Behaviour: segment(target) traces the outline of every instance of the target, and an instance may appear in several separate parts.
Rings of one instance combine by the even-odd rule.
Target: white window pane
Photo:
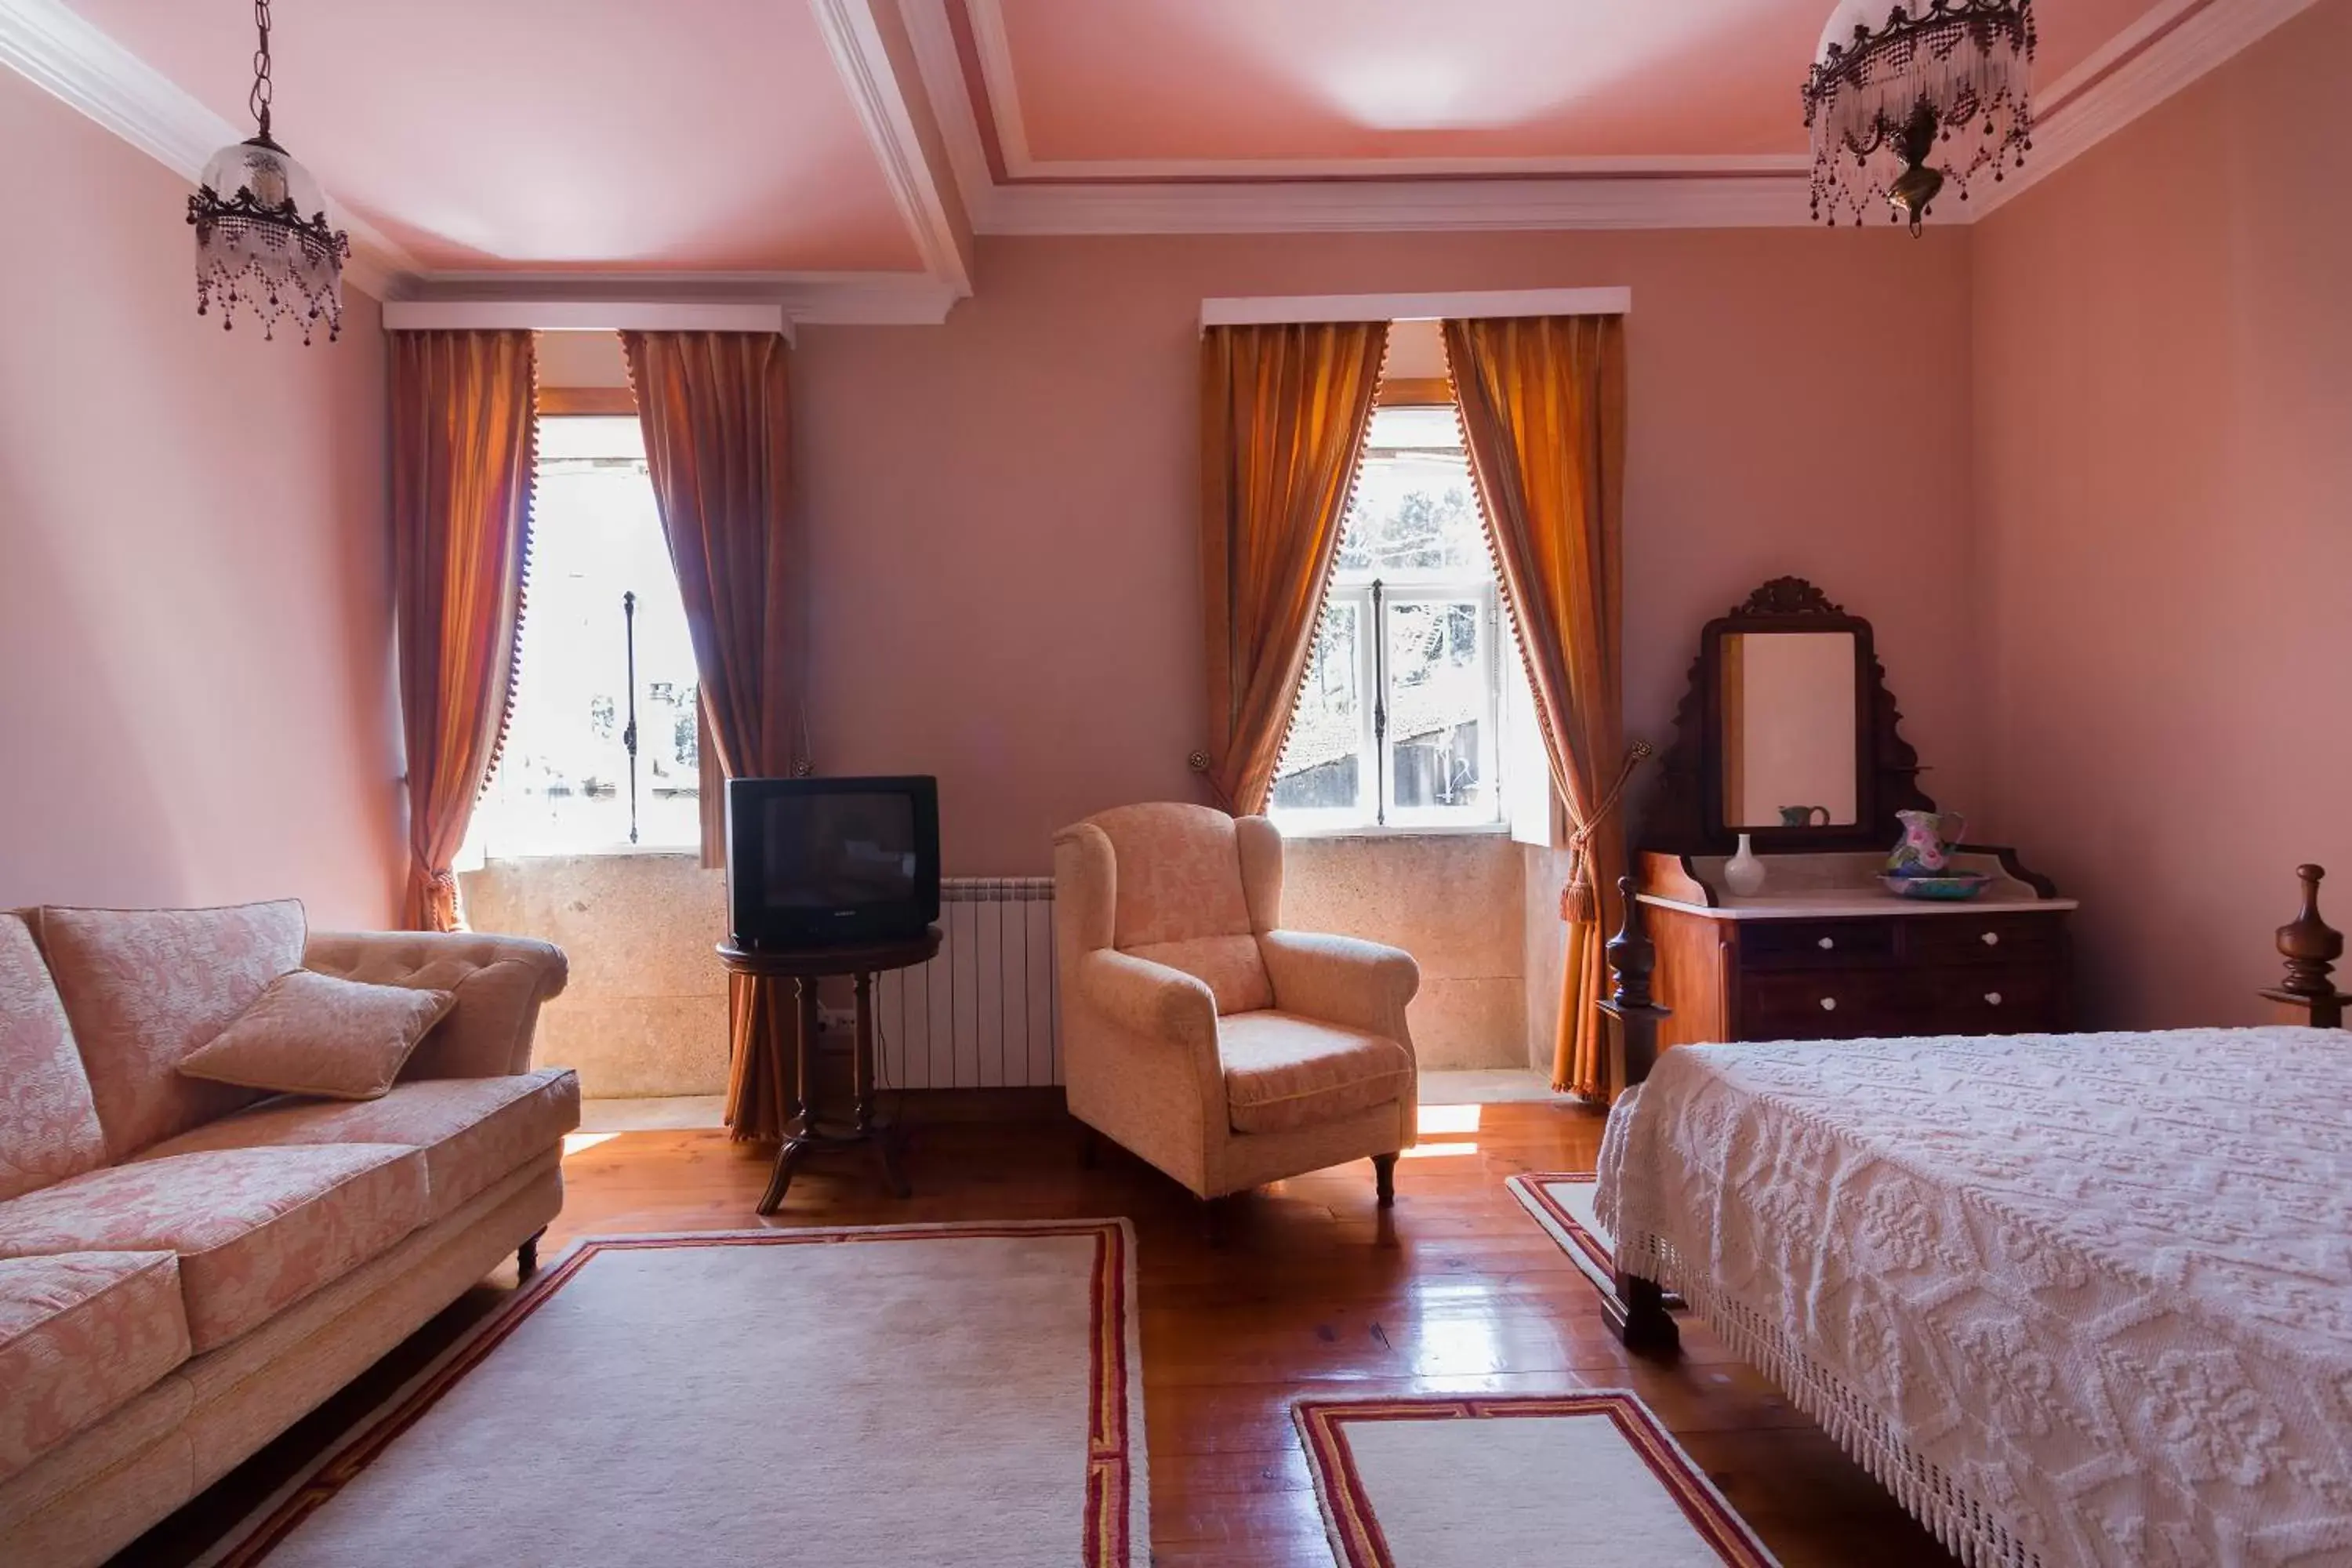
[[[687,849],[699,845],[699,780],[696,721],[698,681],[680,598],[669,562],[635,418],[551,418],[541,422],[531,563],[512,715],[498,773],[476,811],[468,843],[490,857],[595,852],[630,846],[632,768],[624,738],[631,707],[624,595],[635,595],[637,848]]]
[[[1492,816],[1491,793],[1483,761],[1492,721],[1491,659],[1483,605],[1474,599],[1391,601],[1387,607],[1387,663],[1389,699],[1386,727],[1391,801],[1400,811],[1475,812],[1482,817]]]
[[[1491,566],[1466,458],[1455,452],[1402,451],[1369,453],[1359,473],[1335,574],[1341,583],[1469,574],[1474,580],[1486,576]]]
[[[1270,805],[1274,811],[1355,812],[1361,809],[1363,704],[1360,685],[1361,605],[1349,602],[1328,605],[1302,682],[1298,702],[1276,774]]]

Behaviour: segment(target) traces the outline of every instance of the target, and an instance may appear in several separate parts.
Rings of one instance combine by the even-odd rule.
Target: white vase
[[[1752,897],[1762,890],[1766,879],[1765,864],[1752,850],[1749,834],[1743,833],[1738,836],[1737,853],[1724,863],[1723,879],[1727,889],[1737,896]]]

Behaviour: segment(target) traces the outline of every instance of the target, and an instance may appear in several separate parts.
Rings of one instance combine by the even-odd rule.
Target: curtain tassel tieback
[[[1570,875],[1561,893],[1562,920],[1573,924],[1591,924],[1599,919],[1599,905],[1591,863],[1591,840],[1620,803],[1632,777],[1642,763],[1654,754],[1654,749],[1647,741],[1636,740],[1630,743],[1614,780],[1590,817],[1575,824],[1569,845],[1571,856]]]

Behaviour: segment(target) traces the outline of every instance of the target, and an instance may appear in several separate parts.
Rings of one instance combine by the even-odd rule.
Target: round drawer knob
[[[1833,1012],[1838,1005],[1835,997],[1822,997],[1820,1001],[1820,1005],[1824,1012]]]
[[[2002,994],[1997,991],[1985,993],[1985,1000],[1989,1005],[1999,1006],[2002,1002]]]
[[[1820,949],[1826,951],[1833,949],[1835,945],[1834,939],[1827,935],[1818,939],[1817,945]]]
[[[1988,931],[1980,934],[1980,941],[1989,947],[1999,945],[2000,939],[1998,932]]]

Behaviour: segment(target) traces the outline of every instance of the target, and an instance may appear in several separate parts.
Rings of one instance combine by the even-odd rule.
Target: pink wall
[[[2331,132],[2352,68],[2352,4],[2319,5],[2004,208],[1978,229],[1973,259],[1980,599],[1987,615],[1987,730],[1996,828],[2086,903],[2079,922],[2088,1023],[2169,1026],[2251,1019],[2279,971],[2268,933],[2293,913],[2295,864],[2319,860],[2352,883],[2352,227],[2339,198],[2352,182],[2352,142]],[[2352,884],[2334,897],[2335,923],[2352,926]]]
[[[228,334],[196,316],[182,180],[12,73],[0,72],[0,143],[19,149],[10,202],[41,220],[16,226],[0,253],[0,295],[11,302],[0,349],[0,907],[39,901],[183,905],[299,893],[319,926],[385,922],[394,911],[400,823],[384,538],[383,359],[375,303],[352,294],[341,343],[263,342],[248,321]]]
[[[1197,541],[1196,321],[1203,296],[1618,285],[1631,286],[1626,689],[1631,730],[1664,742],[1702,625],[1771,574],[1805,574],[1877,627],[1879,648],[1938,794],[1963,809],[1978,804],[1977,616],[1969,595],[1968,237],[1777,231],[982,239],[975,295],[938,329],[804,328],[795,368],[817,605],[813,708],[819,764],[832,771],[911,769],[940,774],[947,861],[961,875],[1044,872],[1055,826],[1121,801],[1193,795],[1183,757],[1203,739]],[[1856,332],[1856,321],[1897,321],[1899,331]]]

